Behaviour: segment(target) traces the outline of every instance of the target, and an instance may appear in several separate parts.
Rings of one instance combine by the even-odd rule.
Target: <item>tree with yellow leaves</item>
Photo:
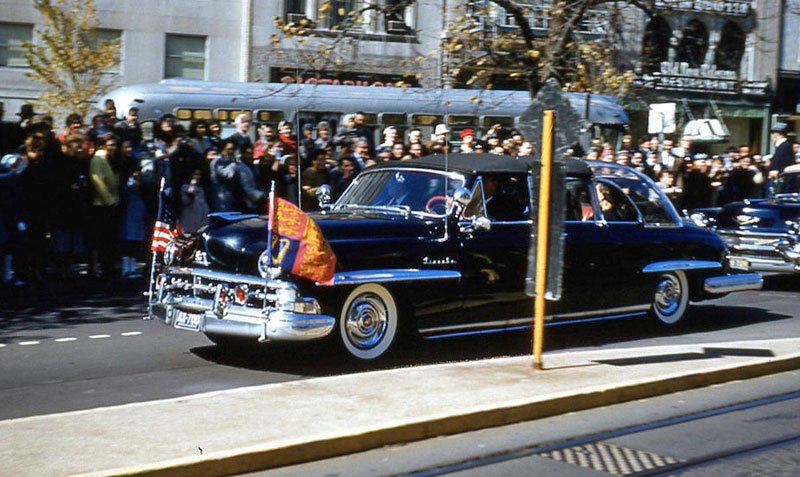
[[[632,71],[622,71],[616,63],[610,35],[603,34],[588,38],[580,32],[586,25],[599,20],[597,15],[607,18],[618,17],[616,0],[556,0],[542,1],[510,0],[466,0],[459,2],[442,3],[442,16],[448,20],[440,48],[449,60],[441,75],[448,76],[447,83],[470,87],[493,88],[498,77],[526,83],[533,96],[548,78],[556,78],[565,90],[623,95],[632,81]],[[296,42],[297,50],[306,52],[295,62],[311,70],[321,70],[328,66],[338,66],[338,46],[363,24],[368,13],[402,17],[402,11],[419,0],[363,0],[352,4],[357,8],[336,12],[340,21],[325,31],[308,18],[294,23],[275,18],[275,24],[281,33],[272,37],[273,53],[280,54],[280,40],[290,39]],[[318,18],[326,18],[339,3],[331,0],[320,0]],[[648,12],[652,7],[653,0],[628,0],[627,4]],[[319,37],[314,51],[307,50],[308,38]],[[436,58],[439,52],[434,51],[416,60]],[[498,8],[504,17],[501,23],[497,17]],[[458,12],[449,15],[445,8]],[[531,20],[538,20],[541,24],[533,24]],[[418,65],[410,65],[418,70]]]
[[[62,115],[75,112],[85,119],[94,103],[112,87],[114,78],[106,72],[119,61],[120,40],[100,41],[97,37],[97,15],[93,0],[34,0],[34,6],[44,19],[45,27],[36,30],[37,43],[26,42],[22,45],[31,71],[25,75],[45,86],[39,97],[40,106],[51,114]]]

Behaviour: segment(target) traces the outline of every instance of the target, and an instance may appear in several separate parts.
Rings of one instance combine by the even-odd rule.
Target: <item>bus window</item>
[[[212,111],[207,109],[196,109],[198,110],[193,110],[192,115],[193,119],[198,120],[203,120],[210,121],[212,118]]]
[[[430,139],[434,132],[436,125],[443,122],[443,117],[438,115],[412,114],[411,119],[412,128],[421,129],[423,143],[426,143]]]
[[[453,129],[460,127],[458,126],[467,127],[475,127],[479,125],[478,117],[474,116],[468,116],[448,115],[447,120],[447,124]]]
[[[383,113],[381,116],[381,125],[385,127],[390,125],[400,127],[405,127],[407,123],[406,115],[402,113]]]
[[[248,114],[252,119],[252,112],[248,110],[236,109],[216,109],[216,116],[219,121],[226,122],[233,122],[239,114]]]
[[[369,127],[374,127],[378,126],[379,122],[378,121],[378,115],[373,113],[364,113],[365,119],[365,125]]]
[[[192,117],[192,111],[189,109],[179,108],[175,110],[175,115],[177,119],[182,121],[186,120],[190,120]]]
[[[305,124],[312,124],[316,132],[318,124],[322,121],[324,121],[328,123],[332,135],[335,135],[340,122],[341,112],[304,111],[299,111],[299,127],[301,127]],[[293,124],[293,130],[297,128],[296,124]]]
[[[481,123],[483,131],[487,130],[496,124],[500,124],[503,128],[509,130],[514,129],[515,122],[513,117],[503,116],[483,116]]]
[[[404,138],[406,133],[407,125],[406,115],[402,113],[384,113],[380,115],[380,126],[378,129],[379,134],[376,135],[376,144],[382,144],[384,140],[383,130],[384,132],[387,127],[394,127],[397,132],[397,137],[400,139]]]
[[[256,118],[257,122],[264,124],[268,124],[274,127],[279,122],[284,119],[284,114],[282,111],[278,111],[256,110]]]
[[[460,136],[461,131],[468,129],[473,130],[473,137],[476,135],[475,131],[479,123],[479,117],[474,116],[447,115],[447,123],[451,132],[451,139],[453,147],[455,148],[459,147],[461,143]]]
[[[418,127],[423,126],[430,126],[432,129],[437,124],[442,122],[442,116],[435,115],[413,114],[411,116],[411,124]]]

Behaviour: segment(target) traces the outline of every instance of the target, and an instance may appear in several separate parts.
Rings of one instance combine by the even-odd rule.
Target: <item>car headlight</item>
[[[688,216],[696,226],[701,227],[709,227],[709,220],[705,213],[699,212],[695,212]]]
[[[280,275],[281,271],[280,267],[270,266],[270,261],[267,249],[259,256],[257,267],[260,275],[263,278],[277,279]]]

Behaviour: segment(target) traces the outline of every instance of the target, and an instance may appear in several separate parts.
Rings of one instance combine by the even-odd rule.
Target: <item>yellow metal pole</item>
[[[533,352],[534,359],[533,364],[534,369],[544,370],[542,358],[546,282],[548,243],[549,214],[551,166],[553,157],[553,147],[555,112],[547,109],[544,113],[541,159],[540,183],[538,217],[535,286]]]

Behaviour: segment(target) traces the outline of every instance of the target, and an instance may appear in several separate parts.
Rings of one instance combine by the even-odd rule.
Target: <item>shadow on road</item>
[[[208,346],[194,348],[190,351],[202,359],[218,364],[259,371],[285,373],[311,377],[329,376],[403,367],[531,354],[531,333],[525,331],[422,341],[399,347],[394,354],[376,362],[356,362],[339,349],[332,339],[322,343],[266,343],[226,352],[212,344]],[[598,348],[617,345],[636,346],[641,340],[649,340],[651,346],[654,338],[683,336],[681,343],[704,343],[704,333],[738,328],[753,324],[790,319],[794,317],[753,307],[709,305],[694,305],[684,321],[679,326],[667,327],[660,325],[652,318],[635,318],[601,322],[559,326],[545,330],[545,352],[564,351],[586,348]],[[749,338],[744,334],[730,340]]]

